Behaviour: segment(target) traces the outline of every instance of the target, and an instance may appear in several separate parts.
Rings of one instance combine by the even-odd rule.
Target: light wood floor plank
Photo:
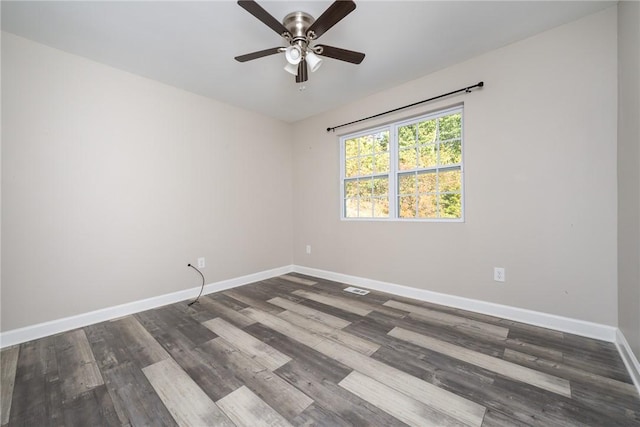
[[[179,426],[199,426],[212,425],[233,427],[234,425],[216,405],[179,366],[173,359],[167,359],[144,368],[143,372]]]
[[[507,338],[509,332],[508,328],[502,327],[462,317],[439,311],[430,309],[393,300],[389,300],[382,305],[405,311],[410,312],[412,317],[423,318],[442,325],[456,327],[474,333],[481,335],[489,335],[494,337],[503,339]]]
[[[82,328],[59,335],[56,341],[56,350],[58,354],[58,359],[60,375],[62,379],[61,389],[66,399],[71,399],[96,387],[104,384],[103,379],[93,354],[85,332]]]
[[[450,417],[445,414],[434,409],[367,376],[354,371],[341,381],[339,385],[349,391],[407,424],[414,427],[437,426],[459,426],[464,425],[459,421]]]
[[[289,281],[295,283],[310,286],[317,284],[318,282],[298,277],[290,275],[282,275],[278,277]]]
[[[266,301],[284,309],[301,315],[315,321],[337,329],[341,329],[349,325],[351,322],[309,307],[302,304],[299,304],[285,298],[276,297]]]
[[[302,290],[297,290],[292,293],[298,296],[338,308],[342,310],[363,316],[365,316],[373,310],[368,306],[361,303],[360,302],[329,295],[315,293]]]
[[[291,358],[274,349],[270,346],[266,344],[220,318],[216,318],[202,323],[205,326],[216,334],[234,345],[238,349],[256,360],[256,361],[272,371],[289,362]]]
[[[366,355],[370,355],[376,352],[380,347],[380,345],[341,330],[330,327],[312,320],[287,310],[277,315],[281,318],[291,323],[302,327],[311,332],[333,340],[361,353]]]
[[[485,408],[468,400],[441,389],[433,385],[373,359],[334,341],[323,338],[311,333],[276,316],[251,308],[242,310],[246,315],[268,327],[292,339],[302,343],[339,362],[375,379],[432,407],[470,426],[480,426]]]
[[[0,416],[1,421],[0,425],[4,425],[8,423],[15,380],[16,372],[19,350],[19,346],[15,346],[10,348],[2,350],[0,353]]]
[[[539,372],[507,361],[480,353],[401,328],[396,327],[389,332],[388,335],[411,343],[449,356],[480,367],[512,379],[526,383],[567,397],[571,397],[570,385],[568,381],[557,377]]]
[[[469,426],[480,426],[485,411],[484,407],[404,372],[364,355],[332,341],[326,340],[315,346],[316,350],[380,382],[460,421]]]
[[[291,426],[291,424],[245,386],[243,386],[218,401],[217,404],[224,412],[237,426],[256,427],[266,427]]]

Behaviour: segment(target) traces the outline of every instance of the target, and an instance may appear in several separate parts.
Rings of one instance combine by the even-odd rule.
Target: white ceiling
[[[1,2],[2,30],[124,70],[279,119],[291,122],[311,116],[522,39],[613,5],[612,1],[496,1],[356,1],[357,9],[321,37],[319,43],[364,52],[366,57],[360,66],[326,58],[317,73],[311,73],[302,92],[292,76],[284,71],[284,55],[275,55],[241,64],[233,59],[237,55],[283,45],[278,35],[232,1],[159,2],[35,1]],[[331,1],[261,1],[261,5],[279,20],[291,11],[302,10],[317,18],[329,5]],[[416,101],[428,96],[457,88],[436,88],[433,93],[416,95]],[[464,81],[460,86],[477,83]]]

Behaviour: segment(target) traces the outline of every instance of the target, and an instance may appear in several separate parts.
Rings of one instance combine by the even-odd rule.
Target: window
[[[341,146],[342,217],[349,220],[353,218],[448,221],[463,221],[463,136],[462,131],[463,111],[461,107],[441,111],[421,117],[342,137]]]

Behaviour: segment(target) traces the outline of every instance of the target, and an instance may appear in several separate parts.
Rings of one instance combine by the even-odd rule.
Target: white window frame
[[[412,118],[406,119],[348,134],[340,137],[340,219],[346,221],[389,221],[412,222],[451,222],[458,223],[465,222],[465,182],[464,159],[465,154],[464,145],[464,110],[463,105],[457,105]],[[389,196],[389,217],[347,217],[345,209],[345,181],[354,177],[346,177],[345,141],[351,139],[385,131],[389,131],[389,149],[390,165],[388,174]],[[399,170],[397,162],[399,150],[398,143],[398,128],[452,114],[457,112],[461,113],[461,162],[457,164],[427,168],[419,168],[408,170]],[[399,175],[426,170],[444,170],[459,167],[461,176],[460,191],[461,206],[460,218],[402,218],[398,216],[398,188],[397,183]]]

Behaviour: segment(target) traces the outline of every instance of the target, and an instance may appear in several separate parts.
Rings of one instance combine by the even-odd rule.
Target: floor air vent
[[[367,290],[362,289],[353,287],[348,287],[344,289],[344,291],[352,293],[359,295],[365,295],[369,293],[369,291]]]

